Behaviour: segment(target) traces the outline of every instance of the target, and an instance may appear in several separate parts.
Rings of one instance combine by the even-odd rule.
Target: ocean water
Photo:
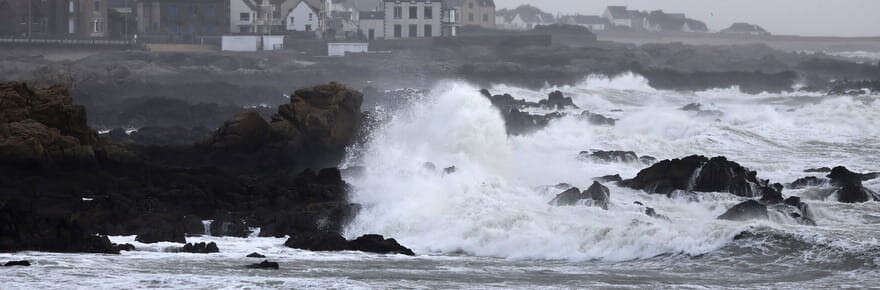
[[[663,159],[699,154],[726,157],[758,172],[759,177],[784,184],[812,174],[803,172],[806,168],[843,165],[855,171],[880,171],[880,96],[825,96],[818,94],[744,94],[735,88],[688,93],[654,90],[641,76],[629,74],[615,78],[589,77],[578,85],[532,90],[496,84],[489,91],[537,101],[556,89],[565,93],[582,109],[619,119],[615,127],[594,126],[570,116],[553,121],[545,129],[526,136],[507,136],[500,113],[467,82],[441,81],[427,93],[403,101],[396,107],[378,109],[385,121],[362,147],[352,148],[345,165],[365,166],[364,175],[344,177],[352,186],[351,198],[365,207],[344,233],[349,239],[371,232],[393,237],[419,254],[415,257],[355,253],[315,253],[283,248],[284,239],[197,237],[188,241],[216,241],[222,253],[209,255],[165,253],[173,244],[142,245],[133,241],[135,237],[111,237],[114,242],[133,242],[139,251],[113,255],[35,253],[0,254],[0,261],[28,259],[36,263],[30,268],[0,268],[0,288],[382,288],[772,288],[863,288],[880,286],[880,203],[844,204],[822,198],[812,189],[783,191],[786,196],[802,196],[814,212],[818,226],[803,226],[781,215],[766,221],[742,222],[720,221],[716,217],[743,199],[724,193],[701,193],[698,198],[667,198],[606,184],[612,192],[609,211],[587,206],[556,207],[546,204],[561,191],[552,186],[563,182],[585,189],[597,177],[615,173],[629,179],[646,165],[578,161],[580,150],[626,150]],[[243,257],[257,251],[282,264],[279,271],[251,270],[241,266],[262,261]],[[678,109],[693,101],[724,114],[708,116]],[[648,217],[636,200],[669,217],[668,221]],[[864,183],[871,190],[880,191],[880,179]],[[755,234],[752,238],[733,239],[745,230]],[[455,173],[444,173],[442,168],[455,166]],[[436,170],[425,168],[425,162],[434,163]]]

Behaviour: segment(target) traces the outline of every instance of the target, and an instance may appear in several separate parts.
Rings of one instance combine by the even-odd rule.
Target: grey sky
[[[629,5],[630,9],[645,10],[663,9],[668,12],[682,12],[693,18],[704,21],[708,24],[711,30],[719,30],[725,28],[734,22],[748,22],[758,24],[774,34],[790,34],[820,36],[880,36],[880,0],[495,0],[499,8],[509,8],[527,3],[552,13],[570,13],[577,12],[585,14],[601,14],[607,5]]]

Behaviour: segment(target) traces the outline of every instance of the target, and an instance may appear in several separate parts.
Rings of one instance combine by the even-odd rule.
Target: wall
[[[364,53],[368,51],[369,43],[328,43],[328,56],[344,56],[348,53]]]
[[[392,39],[397,38],[395,35],[395,26],[400,25],[400,38],[410,38],[410,25],[415,25],[416,31],[415,33],[416,37],[425,37],[425,29],[426,25],[431,26],[431,37],[442,36],[441,17],[442,19],[442,9],[441,2],[437,1],[433,1],[429,4],[423,0],[402,1],[398,4],[394,2],[384,2],[385,9],[385,39]],[[425,6],[432,6],[431,19],[425,19]],[[416,19],[412,19],[410,15],[410,7],[416,7]],[[400,18],[395,18],[394,12],[396,7],[400,7],[401,13]]]
[[[260,36],[223,36],[222,39],[221,50],[226,51],[257,51],[258,47],[258,43],[260,40]]]
[[[240,25],[252,25],[253,21],[256,16],[247,5],[244,4],[243,0],[230,0],[230,4],[229,21],[230,22],[229,29],[229,33],[241,33]],[[241,13],[246,13],[250,16],[247,21],[241,21],[240,17]]]
[[[294,31],[320,31],[319,22],[319,14],[303,1],[302,1],[286,16],[287,26],[287,30]],[[289,21],[292,16],[294,21]],[[309,17],[310,13],[312,17]],[[310,29],[306,28],[310,27]]]
[[[263,50],[279,50],[284,49],[284,36],[278,35],[263,35],[262,38],[262,46]]]
[[[485,6],[481,6],[479,0],[468,0],[463,2],[462,6],[457,8],[458,12],[457,16],[457,23],[462,26],[480,26],[486,28],[496,28],[496,22],[495,7]],[[470,19],[472,15],[474,19]],[[486,17],[484,22],[484,16]]]
[[[359,28],[364,37],[369,37],[369,33],[370,29],[374,29],[374,39],[385,39],[385,25],[384,20],[380,19],[361,19]]]

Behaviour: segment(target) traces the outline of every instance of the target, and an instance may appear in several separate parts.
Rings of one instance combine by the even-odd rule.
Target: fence
[[[0,38],[0,45],[7,46],[20,46],[27,47],[36,46],[59,47],[77,47],[100,48],[109,48],[120,49],[133,48],[137,46],[136,42],[129,40],[118,40],[96,39],[53,39],[31,38]]]

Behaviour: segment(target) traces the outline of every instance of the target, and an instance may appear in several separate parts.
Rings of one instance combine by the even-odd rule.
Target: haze
[[[706,22],[711,30],[716,31],[727,27],[734,22],[747,22],[760,25],[772,33],[777,34],[815,36],[880,36],[880,19],[877,15],[880,10],[880,1],[870,0],[737,0],[616,0],[607,1],[587,0],[543,0],[539,1],[519,0],[496,0],[499,9],[515,7],[522,4],[531,4],[548,12],[568,14],[573,12],[600,15],[608,5],[629,5],[630,9],[645,10],[663,9],[668,12],[682,12],[693,18]]]

